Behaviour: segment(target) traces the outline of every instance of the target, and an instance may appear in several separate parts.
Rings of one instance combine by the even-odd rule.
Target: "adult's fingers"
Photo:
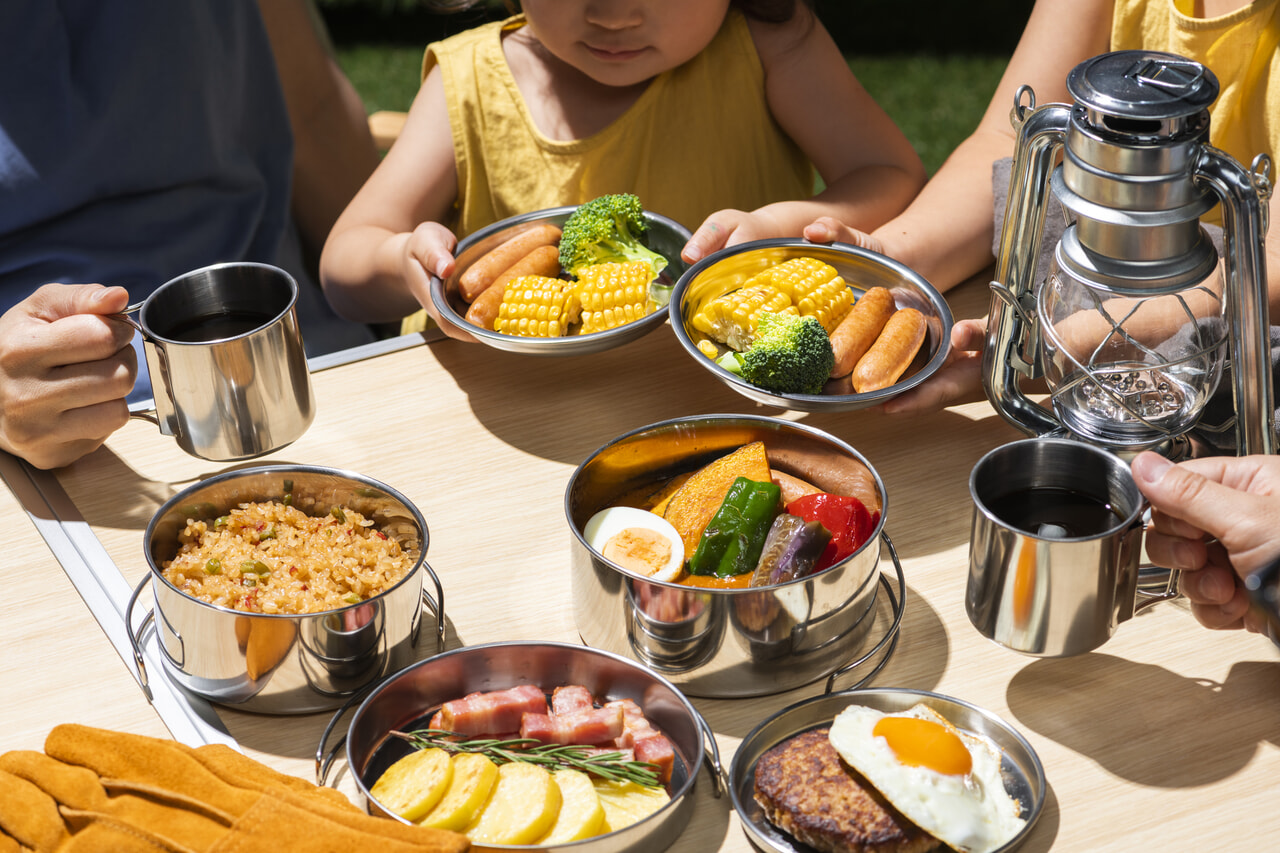
[[[1192,614],[1202,626],[1212,629],[1238,629],[1244,627],[1244,620],[1249,608],[1249,601],[1243,587],[1237,587],[1231,599],[1223,604],[1204,604],[1192,602],[1191,607]]]
[[[1185,465],[1175,465],[1159,454],[1145,452],[1136,456],[1131,466],[1136,483],[1151,502],[1154,517],[1159,514],[1163,532],[1191,537],[1199,530],[1220,541],[1230,555],[1232,564],[1238,573],[1244,574],[1257,568],[1280,551],[1274,540],[1274,532],[1280,524],[1280,499],[1266,495],[1258,495],[1227,486]]]

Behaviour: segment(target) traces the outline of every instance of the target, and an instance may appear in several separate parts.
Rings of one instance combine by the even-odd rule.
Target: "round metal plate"
[[[572,205],[539,211],[508,218],[467,236],[457,245],[455,270],[446,280],[433,276],[430,283],[430,298],[444,321],[466,331],[482,343],[500,350],[540,356],[567,356],[601,352],[639,338],[663,324],[668,317],[666,309],[660,308],[640,320],[602,332],[553,338],[537,338],[507,335],[469,323],[465,318],[467,305],[458,292],[458,279],[469,266],[489,251],[522,231],[547,221],[561,227],[577,207]],[[650,226],[644,238],[649,248],[667,258],[669,264],[658,279],[669,286],[682,275],[686,267],[679,254],[691,235],[688,230],[674,220],[646,211],[645,217]]]
[[[889,713],[905,710],[920,702],[944,716],[959,729],[989,738],[1003,753],[1001,769],[1006,789],[1019,803],[1021,815],[1027,821],[1022,830],[995,853],[1008,853],[1018,847],[1030,833],[1043,808],[1046,792],[1046,782],[1042,765],[1033,748],[1017,730],[994,714],[962,700],[932,692],[893,688],[870,688],[844,691],[820,696],[791,705],[761,723],[742,742],[736,752],[729,771],[729,784],[733,805],[750,840],[762,850],[778,853],[812,853],[812,849],[773,826],[753,798],[756,763],[765,752],[787,739],[813,728],[828,725],[841,710],[851,705],[861,705]]]
[[[948,305],[940,293],[919,274],[889,257],[847,244],[816,244],[801,240],[772,239],[745,243],[713,254],[693,265],[679,278],[671,299],[672,328],[680,342],[696,362],[733,390],[758,403],[782,409],[807,412],[851,411],[876,405],[923,383],[941,367],[948,352],[953,319]],[[867,393],[779,394],[759,388],[715,363],[697,348],[697,343],[707,337],[693,328],[690,321],[700,304],[741,285],[751,275],[780,262],[797,257],[811,257],[833,265],[858,297],[874,286],[889,288],[899,308],[914,307],[924,314],[928,329],[926,339],[915,360],[899,382],[881,390]]]

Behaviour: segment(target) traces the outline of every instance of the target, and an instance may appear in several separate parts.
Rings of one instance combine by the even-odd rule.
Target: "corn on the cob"
[[[739,352],[743,351],[750,345],[755,332],[758,315],[763,311],[779,313],[797,313],[788,296],[770,284],[755,286],[746,286],[728,292],[701,305],[690,320],[691,324],[699,331]]]
[[[507,283],[494,330],[511,335],[541,337],[556,337],[565,335],[572,324],[579,320],[580,304],[575,285],[565,280],[534,275],[516,277]]]
[[[581,334],[603,331],[637,320],[653,311],[654,306],[649,297],[649,285],[652,278],[652,266],[643,261],[594,264],[579,269],[577,287],[581,308]]]
[[[812,257],[795,257],[773,266],[754,277],[749,284],[763,284],[768,282],[787,295],[801,316],[814,316],[829,334],[851,309],[853,302],[852,293],[836,269],[831,265]]]

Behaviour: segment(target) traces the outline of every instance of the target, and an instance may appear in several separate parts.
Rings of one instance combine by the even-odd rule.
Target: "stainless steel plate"
[[[1003,753],[1001,769],[1006,789],[1018,802],[1026,824],[1020,832],[996,853],[1007,853],[1018,847],[1030,833],[1043,808],[1047,784],[1041,762],[1028,741],[1007,722],[986,710],[959,699],[932,692],[893,688],[871,688],[851,690],[820,696],[791,705],[761,723],[741,743],[730,766],[730,789],[733,805],[749,838],[761,849],[778,853],[812,853],[812,849],[769,823],[753,797],[756,763],[765,752],[787,739],[810,729],[829,724],[840,711],[851,705],[861,705],[885,712],[903,711],[917,704],[924,704],[943,715],[959,729],[989,738]]]
[[[672,294],[670,311],[674,333],[689,354],[702,366],[735,391],[756,402],[782,409],[809,412],[851,411],[876,405],[923,383],[940,368],[948,352],[953,318],[946,300],[927,280],[906,266],[886,256],[846,244],[815,244],[800,240],[771,239],[746,243],[712,254],[690,267],[679,279]],[[928,328],[925,343],[900,382],[879,391],[863,393],[780,394],[761,389],[723,368],[698,350],[697,343],[707,337],[689,323],[699,304],[740,286],[752,275],[782,261],[806,255],[833,265],[858,297],[871,287],[882,286],[891,291],[899,308],[914,307],[924,314]]]
[[[447,280],[432,276],[430,287],[430,298],[444,320],[468,332],[484,344],[502,350],[532,355],[561,356],[588,354],[610,349],[641,337],[664,323],[669,315],[664,307],[639,320],[604,332],[555,338],[533,338],[508,335],[471,324],[465,320],[467,305],[458,293],[458,279],[467,268],[484,254],[522,231],[548,221],[561,227],[578,206],[570,205],[512,217],[493,224],[464,238],[457,247],[455,269]],[[680,252],[691,235],[685,227],[666,217],[646,211],[645,215],[649,228],[644,239],[649,248],[667,258],[669,264],[658,279],[670,286],[685,272],[686,264],[680,259]]]

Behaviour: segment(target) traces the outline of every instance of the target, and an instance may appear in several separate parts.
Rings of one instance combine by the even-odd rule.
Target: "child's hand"
[[[404,279],[414,297],[447,336],[462,341],[475,342],[475,338],[461,327],[441,316],[430,296],[430,280],[433,275],[445,280],[454,270],[455,259],[452,253],[457,243],[455,235],[441,224],[429,221],[418,224],[405,243],[402,264]]]
[[[954,324],[951,335],[950,350],[943,364],[935,374],[919,386],[885,402],[881,408],[887,413],[894,414],[936,411],[954,403],[970,402],[982,399],[984,393],[982,382],[982,354],[985,342],[987,320],[983,318],[962,320]]]
[[[879,239],[872,235],[855,229],[831,217],[820,217],[803,229],[804,238],[815,243],[841,242],[882,254],[889,254]]]
[[[758,211],[749,213],[741,210],[725,209],[710,215],[693,234],[680,254],[687,263],[694,263],[712,253],[727,247],[755,240],[788,236],[782,225],[769,215]]]

